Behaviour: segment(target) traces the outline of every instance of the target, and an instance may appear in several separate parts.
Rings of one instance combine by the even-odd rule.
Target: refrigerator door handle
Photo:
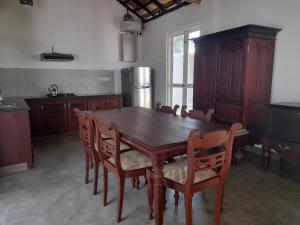
[[[141,86],[137,87],[134,87],[134,89],[141,89],[150,88],[152,86]]]

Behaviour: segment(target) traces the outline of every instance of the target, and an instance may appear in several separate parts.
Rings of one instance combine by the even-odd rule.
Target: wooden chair
[[[89,115],[87,114],[82,114],[80,110],[77,108],[72,109],[77,116],[79,121],[79,127],[80,139],[85,151],[86,162],[85,171],[85,183],[87,184],[89,181],[89,172],[90,168],[94,167],[94,179],[93,184],[94,182],[93,194],[95,195],[97,194],[98,178],[99,164],[100,160],[98,152],[97,145],[95,145],[95,129],[94,124]],[[120,143],[120,147],[121,151],[131,150],[131,147],[123,143]],[[139,181],[135,179],[134,178],[132,182],[134,187],[138,189],[139,185]],[[111,142],[110,138],[104,135],[101,137],[108,142],[110,143]]]
[[[176,115],[177,110],[179,107],[179,105],[174,105],[173,109],[169,106],[162,106],[160,102],[157,102],[156,105],[156,111],[161,112],[167,113],[171,114]]]
[[[181,109],[181,116],[184,118],[189,117],[194,119],[201,120],[205,121],[210,122],[213,114],[214,114],[214,109],[209,109],[206,114],[202,111],[198,110],[189,110],[189,112],[187,112],[187,106],[185,105],[183,105]],[[174,194],[175,204],[177,207],[179,199],[179,194],[176,190]],[[175,158],[175,159],[179,159],[179,161],[182,157],[180,156]],[[185,158],[185,155],[184,156]]]
[[[241,124],[237,123],[232,125],[229,131],[217,131],[206,134],[201,138],[198,130],[193,130],[190,134],[187,149],[187,159],[165,165],[164,170],[164,182],[165,186],[180,192],[184,193],[184,197],[186,220],[186,225],[192,225],[192,198],[194,193],[199,192],[211,187],[216,187],[215,210],[215,220],[214,225],[220,225],[221,213],[224,190],[224,183],[231,164],[232,150],[235,131],[242,128]],[[151,186],[149,190],[149,212],[152,212],[153,191]],[[206,150],[219,147],[220,151],[210,154]]]
[[[103,205],[106,206],[107,204],[108,180],[108,171],[112,172],[116,177],[117,175],[119,181],[118,188],[118,207],[116,217],[116,221],[120,223],[122,212],[123,202],[125,179],[128,178],[135,178],[141,176],[146,176],[146,169],[151,167],[151,163],[148,157],[134,150],[130,150],[125,152],[120,152],[120,137],[117,125],[113,123],[105,123],[101,121],[94,119],[96,127],[96,134],[97,144],[99,151],[99,155],[102,162],[103,172],[103,190],[104,194],[103,199]],[[104,135],[111,138],[112,142],[108,143],[107,141],[103,140],[102,135]]]
[[[189,110],[189,112],[185,111],[187,110],[187,106],[185,105],[183,105],[181,109],[181,115],[183,118],[188,117],[199,120],[202,120],[210,122],[211,120],[211,118],[214,113],[214,109],[209,109],[206,114],[202,111],[196,110]]]
[[[95,144],[94,137],[94,127],[93,123],[90,119],[88,114],[81,114],[79,109],[78,108],[74,108],[73,112],[74,111],[78,117],[79,123],[79,127],[80,139],[85,151],[86,164],[85,169],[85,183],[87,184],[89,181],[89,175],[90,163],[94,163],[94,179],[93,184],[94,182],[93,193],[94,195],[97,194],[98,178],[99,165],[100,159],[95,147],[94,142]]]

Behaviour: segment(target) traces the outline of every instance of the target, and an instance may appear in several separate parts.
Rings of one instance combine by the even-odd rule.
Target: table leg
[[[163,175],[164,175],[162,170],[163,168],[163,166],[158,165],[154,165],[153,168],[153,176],[154,186],[153,184],[154,192],[154,208],[156,225],[162,225],[163,223],[163,216],[164,210],[165,198],[163,188]]]
[[[264,171],[267,171],[269,167],[269,163],[271,152],[269,146],[269,142],[267,138],[263,137],[261,141],[262,145],[262,163]]]

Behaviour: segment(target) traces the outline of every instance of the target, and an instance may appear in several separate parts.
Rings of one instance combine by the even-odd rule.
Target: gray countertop
[[[69,95],[53,97],[47,96],[36,96],[16,97],[5,97],[3,103],[0,103],[0,112],[13,111],[29,111],[30,109],[31,108],[27,105],[26,100],[30,100],[49,99],[66,99],[73,98],[88,97],[107,96],[119,96],[122,94],[114,93],[97,93],[99,94],[77,95]]]
[[[4,98],[4,102],[2,103],[0,103],[0,112],[13,111],[29,111],[30,109],[26,102],[24,98],[18,97],[6,97],[8,98]]]
[[[39,96],[30,96],[22,97],[27,100],[38,99],[61,99],[72,98],[89,97],[106,96],[119,96],[123,94],[117,93],[97,93],[95,94],[78,95],[68,95],[68,94],[63,96],[59,96],[53,97],[45,95]]]

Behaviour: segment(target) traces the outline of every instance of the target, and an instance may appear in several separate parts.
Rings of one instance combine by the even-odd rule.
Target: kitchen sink
[[[0,109],[3,110],[9,110],[17,108],[17,104],[15,103],[12,103],[8,104],[0,104]]]

